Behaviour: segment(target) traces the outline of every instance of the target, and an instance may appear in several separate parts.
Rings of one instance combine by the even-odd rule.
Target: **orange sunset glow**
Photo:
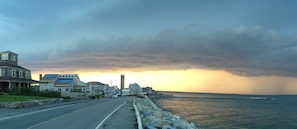
[[[125,87],[128,88],[129,83],[138,83],[144,87],[149,86],[153,87],[156,91],[174,91],[193,92],[216,93],[228,93],[251,94],[297,94],[297,89],[294,84],[297,84],[297,79],[295,78],[280,77],[274,76],[252,77],[240,76],[234,75],[224,71],[220,70],[209,70],[189,69],[187,70],[178,70],[142,71],[134,72],[130,71],[118,72],[107,72],[109,71],[101,72],[83,72],[79,71],[75,73],[79,74],[81,80],[85,82],[92,81],[99,81],[111,85],[115,85],[119,87],[120,83],[120,74],[125,74]],[[39,73],[33,73],[33,78],[37,80],[39,77]],[[48,72],[42,71],[45,73],[52,73]]]

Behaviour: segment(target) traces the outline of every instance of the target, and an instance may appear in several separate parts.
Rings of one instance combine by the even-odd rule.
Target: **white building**
[[[81,81],[80,80],[78,74],[45,74],[40,80],[40,91],[49,90],[64,92],[76,91],[77,92],[84,92],[86,84]]]
[[[107,90],[107,96],[113,97],[111,96],[113,96],[117,97],[120,93],[120,91],[118,87],[116,86],[110,86]]]
[[[131,84],[129,84],[129,88],[131,95],[135,95],[140,94],[142,93],[142,89],[139,84],[135,83]]]
[[[130,90],[131,89],[126,88],[124,89],[122,89],[122,95],[125,96],[130,96],[131,95]]]
[[[153,88],[151,87],[143,87],[142,90],[142,94],[144,94],[148,95],[153,93]]]
[[[90,94],[93,95],[106,95],[107,93],[108,87],[110,87],[106,84],[100,82],[92,81],[90,82],[88,82],[86,88],[85,86],[85,91]]]

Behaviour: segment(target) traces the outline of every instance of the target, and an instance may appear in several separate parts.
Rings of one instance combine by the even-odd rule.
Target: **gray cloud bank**
[[[37,71],[42,69],[69,70],[81,69],[114,70],[126,69],[131,70],[162,70],[185,69],[195,68],[217,70],[224,70],[233,74],[244,76],[286,76],[297,77],[297,39],[292,35],[284,34],[258,26],[244,26],[231,29],[226,29],[207,31],[209,30],[189,29],[189,28],[181,30],[171,29],[165,30],[154,36],[148,37],[122,37],[109,40],[91,40],[85,39],[79,40],[73,47],[63,48],[54,54],[45,55],[37,54],[40,56],[30,57],[30,62],[24,62],[26,65]]]

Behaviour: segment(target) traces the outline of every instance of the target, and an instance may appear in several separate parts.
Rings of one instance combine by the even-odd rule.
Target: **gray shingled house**
[[[10,51],[3,51],[5,52],[0,52],[0,92],[5,92],[12,88],[29,87],[33,83],[37,83],[37,81],[32,80],[31,77],[31,71],[18,65],[18,54],[14,53]]]

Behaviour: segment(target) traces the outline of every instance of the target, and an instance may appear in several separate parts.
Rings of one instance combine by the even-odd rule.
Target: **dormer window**
[[[11,60],[13,61],[17,61],[16,56],[15,54],[11,54]]]
[[[1,56],[1,60],[8,60],[8,53],[2,53]]]

